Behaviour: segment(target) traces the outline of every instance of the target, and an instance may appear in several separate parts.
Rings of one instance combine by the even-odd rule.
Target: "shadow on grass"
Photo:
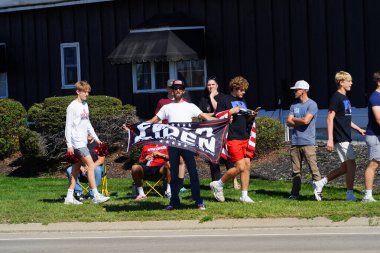
[[[151,201],[136,201],[135,203],[131,203],[120,205],[114,205],[110,203],[104,206],[104,209],[108,212],[124,212],[143,211],[153,211],[160,210],[165,211],[164,208],[168,205],[160,203]],[[177,210],[194,209],[196,205],[189,204],[181,204],[181,206]]]

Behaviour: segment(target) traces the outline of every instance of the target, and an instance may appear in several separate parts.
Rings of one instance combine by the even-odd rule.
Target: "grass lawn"
[[[336,221],[349,219],[351,217],[380,217],[380,201],[375,203],[345,202],[345,189],[331,185],[325,186],[323,194],[324,198],[322,202],[315,201],[310,185],[303,185],[300,201],[291,201],[287,199],[292,183],[285,181],[275,181],[253,180],[252,179],[249,194],[256,202],[252,204],[243,204],[238,201],[240,192],[233,189],[232,184],[227,184],[225,188],[226,202],[220,203],[215,201],[209,188],[209,180],[201,180],[201,194],[205,201],[207,210],[203,211],[193,209],[190,190],[181,193],[182,201],[181,209],[169,212],[162,210],[169,200],[151,195],[145,200],[138,203],[131,198],[131,179],[110,179],[108,183],[109,190],[117,195],[111,197],[110,201],[100,205],[95,205],[87,201],[82,205],[78,206],[62,204],[67,187],[67,179],[0,177],[0,184],[3,191],[0,198],[0,223],[47,223],[76,221],[87,222],[101,221],[106,222],[116,221],[175,220],[194,219],[203,222],[215,219],[232,218],[281,218],[285,217],[308,218],[323,216]],[[362,198],[361,188],[355,192],[356,197]],[[375,198],[380,199],[380,195],[374,195]]]

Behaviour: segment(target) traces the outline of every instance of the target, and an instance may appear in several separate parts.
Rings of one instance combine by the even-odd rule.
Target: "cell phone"
[[[253,111],[257,112],[262,109],[260,108],[262,107],[258,107]]]

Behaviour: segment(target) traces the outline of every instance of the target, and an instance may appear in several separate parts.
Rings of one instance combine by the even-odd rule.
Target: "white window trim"
[[[137,87],[137,80],[136,63],[132,63],[132,73],[133,89],[133,93],[137,94],[138,93],[151,93],[164,92],[167,90],[165,89],[156,89],[155,70],[155,66],[154,62],[150,62],[151,74],[151,89],[142,90],[138,90]],[[169,79],[178,79],[176,62],[169,62]],[[186,90],[191,91],[203,90],[205,86],[204,85],[197,87],[186,87]],[[206,59],[203,59],[204,63],[204,74],[205,72],[203,83],[207,82],[206,81],[207,76]]]
[[[3,72],[5,73],[0,73],[0,75],[4,75],[5,77],[5,83],[6,87],[5,92],[5,96],[2,96],[2,94],[0,94],[0,98],[8,98],[9,94],[8,93],[8,83],[7,72]]]
[[[64,48],[73,47],[77,48],[76,49],[77,63],[77,79],[78,81],[81,80],[81,72],[80,53],[80,46],[79,42],[74,42],[70,43],[61,43],[60,46],[61,66],[61,89],[74,89],[75,87],[75,85],[74,84],[70,85],[65,84],[64,65]]]

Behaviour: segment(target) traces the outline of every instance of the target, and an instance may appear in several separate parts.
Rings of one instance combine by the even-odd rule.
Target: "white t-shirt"
[[[87,139],[89,133],[95,140],[99,140],[90,122],[89,117],[89,113],[88,104],[85,102],[81,103],[77,100],[73,100],[67,108],[65,134],[67,146],[69,148],[73,147],[75,149],[86,147],[88,142]]]
[[[176,102],[165,105],[160,109],[156,115],[162,120],[167,119],[169,123],[174,122],[192,122],[192,118],[194,117],[198,117],[202,112],[197,106],[192,103],[190,103],[183,101],[184,102],[176,103]]]

